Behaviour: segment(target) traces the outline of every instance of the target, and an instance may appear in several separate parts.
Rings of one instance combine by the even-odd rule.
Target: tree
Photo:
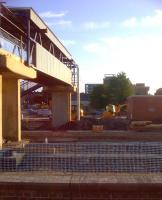
[[[134,94],[134,90],[133,86],[131,82],[124,72],[120,72],[122,73],[118,73],[117,76],[112,77],[112,78],[109,83],[109,84],[104,87],[106,87],[106,91],[107,99],[108,103],[115,104],[121,104],[125,102],[128,96]]]
[[[120,72],[122,73],[119,73],[115,76],[110,79],[109,83],[104,85],[96,86],[93,91],[90,99],[92,107],[97,108],[95,109],[102,108],[106,108],[104,107],[108,104],[122,104],[126,101],[127,97],[134,94],[134,90],[133,86],[131,82],[124,72]]]
[[[162,88],[160,88],[156,90],[155,95],[162,95]]]
[[[99,85],[95,87],[94,88],[92,94],[91,93],[90,98],[91,106],[94,108],[99,109],[104,108],[107,102],[107,98],[105,94],[104,87],[104,85]]]

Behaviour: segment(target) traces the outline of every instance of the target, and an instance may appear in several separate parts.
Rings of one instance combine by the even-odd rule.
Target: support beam
[[[67,123],[67,122],[71,121],[71,93],[68,91],[64,91],[58,92],[60,91],[55,91],[53,92],[52,93],[52,127],[58,127],[62,125]]]
[[[80,121],[80,89],[79,86],[80,88],[79,79],[79,68],[77,65],[77,120]]]
[[[0,149],[2,149],[2,142],[3,141],[2,134],[2,75],[0,75]]]
[[[30,64],[30,19],[28,19],[27,22],[27,62],[29,66]]]
[[[14,55],[9,53],[5,50],[4,49],[0,49],[0,73],[6,72],[5,73],[9,72],[11,77],[11,72],[13,77],[14,76],[15,78],[26,79],[35,79],[37,77],[37,73],[36,70],[29,66],[27,66],[22,62],[21,58],[18,57]]]
[[[20,141],[21,139],[21,113],[20,94],[20,81],[19,79],[7,77],[4,75],[2,79],[2,109],[2,121],[3,127],[2,125],[3,135],[4,139],[9,140],[16,141]]]

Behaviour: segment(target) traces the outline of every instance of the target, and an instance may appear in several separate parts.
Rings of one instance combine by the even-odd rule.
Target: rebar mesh
[[[153,172],[155,173],[162,172],[162,142],[126,142],[122,143],[102,142],[88,142],[84,143],[79,142],[75,143],[34,143],[28,144],[23,147],[16,148],[12,147],[7,147],[0,151],[0,171],[52,171],[75,172],[138,172],[149,173]]]

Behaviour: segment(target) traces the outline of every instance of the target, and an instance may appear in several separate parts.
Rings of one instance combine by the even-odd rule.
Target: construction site
[[[126,104],[120,106],[108,105],[100,117],[82,115],[80,107],[79,74],[79,67],[69,52],[36,12],[31,7],[9,7],[3,3],[0,3],[0,200],[87,200],[162,200],[162,95],[136,95],[128,97]],[[48,100],[48,104],[35,105],[31,108],[25,107],[35,90],[42,90],[42,87],[45,92],[49,94]],[[71,103],[71,94],[76,93],[76,104],[74,121],[72,120]],[[121,107],[125,106],[124,115],[121,112]]]

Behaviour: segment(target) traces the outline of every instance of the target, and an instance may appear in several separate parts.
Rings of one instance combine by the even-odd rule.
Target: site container
[[[153,96],[149,95],[141,95],[137,96],[130,96],[128,99],[128,118],[133,121],[150,121],[158,123],[158,122],[161,123],[162,121],[162,95],[157,95]]]

